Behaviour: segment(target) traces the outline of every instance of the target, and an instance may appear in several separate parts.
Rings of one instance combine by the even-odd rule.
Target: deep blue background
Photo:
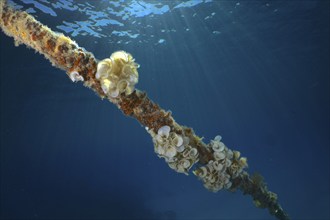
[[[329,1],[277,2],[278,12],[276,16],[267,11],[257,2],[246,2],[245,9],[234,15],[228,15],[206,24],[203,19],[188,22],[194,33],[188,36],[179,31],[168,37],[163,46],[131,44],[123,46],[104,42],[93,43],[86,37],[80,36],[76,38],[77,42],[101,59],[120,49],[130,52],[141,65],[138,88],[147,91],[150,97],[165,109],[170,109],[178,123],[193,127],[198,134],[208,140],[220,133],[229,148],[240,150],[248,159],[250,172],[258,171],[264,176],[270,189],[278,194],[280,202],[293,219],[329,219],[329,119],[329,9]],[[255,208],[250,197],[241,194],[222,191],[216,194],[207,191],[193,175],[187,176],[173,172],[154,152],[151,139],[144,129],[135,120],[126,117],[110,103],[98,97],[80,84],[73,84],[63,72],[53,67],[42,56],[23,46],[15,47],[12,39],[0,33],[1,103],[1,219],[135,219],[272,219],[266,210]],[[172,25],[180,26],[180,12],[176,11],[161,17]],[[215,37],[207,31],[219,26],[223,28],[220,37]],[[212,11],[216,9],[201,5],[200,11]],[[49,22],[40,15],[40,20],[53,28]],[[231,16],[235,16],[235,25],[227,22],[233,20]]]

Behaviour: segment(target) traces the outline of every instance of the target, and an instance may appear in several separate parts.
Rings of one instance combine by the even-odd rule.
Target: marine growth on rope
[[[101,85],[103,92],[113,98],[117,98],[119,94],[124,93],[127,95],[131,94],[134,90],[134,86],[138,81],[138,74],[137,69],[139,66],[134,60],[132,56],[124,51],[118,51],[113,53],[110,57],[103,60],[98,63],[97,67],[97,71],[95,77],[100,80]]]

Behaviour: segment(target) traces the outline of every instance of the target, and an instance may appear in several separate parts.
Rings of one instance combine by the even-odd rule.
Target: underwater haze
[[[240,151],[248,160],[250,174],[257,172],[263,175],[269,189],[278,195],[279,202],[292,219],[330,219],[330,162],[330,47],[329,43],[330,3],[325,0],[279,1],[245,1],[211,0],[170,1],[124,0],[77,1],[71,0],[10,0],[10,4],[15,8],[27,11],[53,30],[69,36],[100,60],[109,57],[114,51],[123,50],[131,53],[140,65],[138,89],[146,91],[149,97],[163,108],[170,111],[177,122],[190,127],[207,142],[219,134],[228,148]],[[223,190],[217,193],[208,192],[193,174],[187,176],[171,170],[163,159],[157,158],[151,137],[137,121],[124,115],[112,103],[101,99],[80,83],[73,83],[63,71],[54,67],[41,55],[23,45],[15,47],[14,40],[0,32],[1,107],[1,138],[0,219],[142,219],[177,220],[232,219],[275,219],[267,210],[256,208],[250,196],[243,195],[240,191],[233,193]]]

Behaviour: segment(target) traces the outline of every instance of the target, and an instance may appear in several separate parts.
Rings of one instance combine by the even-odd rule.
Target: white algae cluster
[[[134,86],[138,81],[138,74],[137,69],[139,66],[134,60],[132,56],[124,51],[118,51],[113,53],[110,57],[99,62],[97,66],[97,71],[95,77],[100,80],[101,86],[104,93],[109,95],[113,98],[118,98],[119,94],[124,93],[127,95],[131,94],[134,90]]]
[[[169,167],[180,173],[188,174],[189,170],[198,160],[198,153],[197,149],[189,145],[189,138],[186,137],[173,132],[169,126],[164,126],[158,129],[157,135],[153,131],[149,131],[153,138],[154,146],[155,151],[159,157],[164,158],[167,163],[168,163]]]
[[[247,165],[247,161],[245,157],[240,158],[240,152],[231,150],[227,148],[221,140],[221,136],[216,136],[214,140],[207,146],[212,149],[213,153],[214,160],[210,160],[205,166],[200,167],[194,171],[194,174],[200,178],[203,182],[205,187],[211,191],[216,192],[224,188],[229,190],[232,184],[231,180],[239,175]]]

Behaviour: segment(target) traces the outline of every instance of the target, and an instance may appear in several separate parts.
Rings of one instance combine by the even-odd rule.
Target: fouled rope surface
[[[194,133],[193,129],[179,124],[175,121],[170,112],[163,110],[160,106],[149,99],[146,93],[135,89],[138,79],[138,74],[137,70],[139,66],[135,61],[131,54],[121,51],[113,52],[109,58],[99,61],[95,58],[93,54],[78,46],[76,42],[62,34],[54,32],[26,12],[15,10],[8,6],[4,0],[0,0],[0,25],[3,32],[15,40],[15,45],[24,44],[44,55],[54,66],[64,70],[73,82],[82,81],[86,87],[90,88],[103,99],[107,99],[118,107],[126,115],[134,118],[143,125],[151,136],[154,144],[154,151],[159,157],[164,159],[170,168],[180,173],[189,174],[190,170],[194,165],[193,174],[197,176],[208,190],[215,192],[224,189],[231,191],[240,190],[245,194],[251,195],[256,206],[262,208],[267,208],[271,214],[280,219],[290,219],[279,204],[275,193],[269,191],[262,177],[258,175],[249,176],[245,169],[247,165],[247,159],[241,156],[240,152],[228,148],[222,141],[221,136],[217,136],[207,144]]]

